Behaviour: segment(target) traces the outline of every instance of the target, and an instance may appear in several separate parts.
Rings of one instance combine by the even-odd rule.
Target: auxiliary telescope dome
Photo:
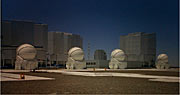
[[[123,51],[119,49],[115,49],[113,52],[112,50],[111,57],[117,59],[119,61],[124,61],[126,56],[124,52]]]
[[[160,54],[157,58],[156,68],[159,69],[167,69],[171,66],[168,64],[168,56],[165,54]]]
[[[74,59],[75,60],[79,61],[83,60],[84,56],[84,53],[82,49],[78,47],[73,47],[75,48],[71,48],[68,53],[68,56]]]
[[[36,55],[37,52],[35,48],[33,48],[35,47],[29,44],[24,44],[18,47],[16,53],[17,51],[17,55],[18,55],[24,59],[29,60],[34,59]]]

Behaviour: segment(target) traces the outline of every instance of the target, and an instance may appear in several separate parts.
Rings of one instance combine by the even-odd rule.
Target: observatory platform
[[[179,75],[179,69],[123,69],[112,70],[108,69],[97,69],[93,70],[92,68],[90,69],[77,69],[69,70],[65,69],[49,70],[38,70],[35,72],[25,72],[23,73],[27,76],[34,76],[46,78],[54,78],[55,80],[46,81],[46,80],[21,81],[3,81],[1,82],[2,90],[1,88],[2,94],[178,94],[179,92],[179,81],[178,83]],[[5,73],[9,73],[16,74],[21,73],[14,70],[8,71],[2,70],[1,72]]]

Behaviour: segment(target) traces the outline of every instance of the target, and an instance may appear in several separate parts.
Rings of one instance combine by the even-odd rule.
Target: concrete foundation
[[[112,58],[109,64],[109,68],[112,69],[123,69],[127,68],[127,62],[122,62],[124,61],[121,62],[113,58]]]
[[[38,64],[37,60],[16,60],[15,65],[15,70],[32,70],[38,68]]]
[[[86,63],[83,59],[83,61],[75,61],[74,59],[70,58],[68,58],[68,60],[66,64],[66,68],[69,69],[85,69],[86,67]]]

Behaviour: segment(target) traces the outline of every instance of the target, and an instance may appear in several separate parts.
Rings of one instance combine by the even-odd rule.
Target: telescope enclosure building
[[[120,36],[120,49],[124,51],[127,57],[126,59],[127,63],[127,68],[140,68],[145,67],[143,68],[149,67],[153,67],[155,66],[156,54],[156,34],[154,33],[149,33],[137,32],[135,33],[129,33],[128,35],[124,35]]]

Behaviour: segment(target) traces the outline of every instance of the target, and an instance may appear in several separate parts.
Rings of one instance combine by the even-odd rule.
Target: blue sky
[[[178,19],[179,15],[178,4],[178,0],[2,0],[2,20],[11,20],[15,19],[24,20],[31,20],[38,23],[46,23],[49,27],[49,31],[59,31],[72,33],[81,35],[83,38],[84,45],[83,43],[84,50],[87,56],[87,45],[89,40],[91,47],[91,58],[93,58],[94,51],[97,49],[104,49],[109,56],[112,50],[119,47],[119,39],[120,35],[125,35],[129,33],[136,32],[143,32],[150,33],[155,32],[157,36],[157,54],[163,53],[167,53],[169,56],[171,65],[178,66]]]

